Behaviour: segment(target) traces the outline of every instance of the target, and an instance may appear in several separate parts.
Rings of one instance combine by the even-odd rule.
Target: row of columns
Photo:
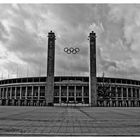
[[[14,99],[17,99],[17,88],[19,88],[19,100],[23,100],[22,93],[23,86],[18,87],[14,87],[10,86],[12,87],[6,87],[6,88],[4,87],[0,88],[0,95],[2,99],[6,99],[8,102],[8,99],[13,99],[13,95],[12,97],[13,91],[14,93]],[[117,101],[115,103],[117,107],[119,103],[118,104],[118,99],[121,100],[121,104],[124,104],[124,101],[122,100],[130,100],[134,98],[132,98],[133,96],[133,90],[134,92],[133,88],[135,87],[125,87],[125,92],[126,92],[126,97],[123,96],[124,89],[123,91],[123,89],[124,87],[119,87],[120,86],[117,87],[115,87],[115,92],[118,93],[118,87],[121,89],[119,90],[120,92],[120,97],[118,97],[118,94],[117,95],[116,93],[116,95],[114,99]],[[33,86],[27,86],[23,87],[25,88],[25,95],[24,99],[27,100],[28,87],[31,87],[31,100],[33,100],[34,91],[34,86]],[[135,98],[137,101],[140,97],[140,90],[139,88],[135,88],[135,93],[136,95],[134,96],[138,98]],[[61,95],[62,91],[62,87],[60,84],[59,89],[59,103],[61,103],[62,96]],[[35,87],[37,87],[37,90],[36,90],[38,93],[37,100],[40,100],[40,86],[36,86]],[[82,97],[82,102],[84,102],[84,86],[82,86],[81,89],[82,94],[81,99]],[[67,95],[67,102],[69,99],[69,86],[67,86],[67,91],[66,89]],[[76,102],[76,86],[74,86],[74,99]],[[131,96],[131,99],[128,95],[128,92]],[[110,101],[110,105],[111,103],[112,102],[114,101]],[[13,90],[12,88],[14,88],[14,91]],[[137,97],[138,94],[139,98]],[[130,91],[127,90],[130,89]],[[8,93],[9,94],[9,98],[8,95]],[[107,102],[109,101],[104,101]],[[138,103],[133,103],[136,104]],[[127,104],[129,104],[128,102]],[[130,104],[132,104],[131,102]],[[10,95],[9,93],[10,92]]]
[[[117,101],[119,97],[122,101],[124,99],[128,100],[129,98],[133,99],[133,94],[135,94],[135,97],[140,98],[140,88],[127,87],[115,87],[115,92],[118,93],[119,93],[118,88],[120,88],[121,93],[120,91],[120,98],[117,93],[115,98],[116,98]],[[122,96],[124,95],[123,92],[124,94],[123,89],[124,88],[126,89],[126,97]],[[130,93],[131,97],[129,97],[128,93],[129,93],[128,89],[130,89]],[[133,93],[133,89],[135,89],[135,93]],[[138,95],[139,97],[136,96]],[[138,91],[138,94],[137,93]]]
[[[13,92],[12,88],[14,88],[14,99],[17,99],[17,88],[19,88],[19,99],[22,99],[22,89],[23,87],[21,85],[20,87],[8,87],[4,88],[6,87],[0,88],[0,94],[1,98],[8,99],[9,88],[10,88],[10,94],[9,99],[12,99],[12,92]],[[27,99],[27,95],[28,89],[27,90],[28,86],[26,86],[25,88],[24,86],[25,90],[25,98],[23,99]],[[34,88],[33,87],[35,86],[30,86],[32,87],[31,90],[31,98],[33,99]],[[37,94],[38,92],[38,101],[40,98],[40,86],[36,86],[38,87]]]
[[[100,107],[140,107],[140,101],[138,100],[106,100],[102,101],[98,100],[97,102],[97,106]]]
[[[67,102],[69,101],[69,86],[67,86],[66,90],[66,94]],[[59,103],[61,103],[61,97],[62,97],[61,93],[62,89],[61,91],[62,87],[60,85],[59,87]],[[82,92],[81,96],[82,94],[82,102],[84,102],[84,86],[82,86],[81,94]],[[74,99],[76,102],[76,86],[74,86]]]
[[[6,97],[5,99],[8,99],[8,95],[9,89],[10,88],[10,99],[12,99],[12,89],[13,87],[5,87],[7,88],[4,87],[0,89],[0,94],[2,98],[2,95],[4,95],[3,98]],[[24,87],[21,86],[19,87],[14,87],[14,93],[15,92],[14,96],[15,100],[17,96],[17,88],[19,88],[20,98],[21,100],[22,98],[22,88]],[[27,88],[28,88],[26,85],[25,90],[25,99],[27,99]],[[31,97],[33,97],[34,89],[32,85],[31,88],[32,86],[31,93]],[[39,95],[38,93],[38,100],[40,96],[40,86],[38,86],[38,91]],[[74,98],[76,98],[76,85],[74,88]],[[61,100],[61,86],[59,86],[59,94]],[[69,89],[67,85],[67,99],[69,95]],[[82,87],[82,98],[83,96],[83,85]]]

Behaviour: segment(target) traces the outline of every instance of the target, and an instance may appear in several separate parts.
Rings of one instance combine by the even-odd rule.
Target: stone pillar
[[[133,87],[131,87],[131,98],[133,101]]]
[[[139,89],[137,87],[136,92],[136,97],[138,101],[139,98]]]
[[[7,106],[9,101],[8,96],[8,86],[6,89],[6,104]]]
[[[8,97],[8,87],[4,88],[6,89],[6,96],[5,98],[7,101]]]
[[[3,86],[1,89],[1,105],[2,105],[3,93]]]
[[[124,103],[123,92],[123,87],[121,87],[121,97],[122,107],[124,107]]]
[[[15,99],[17,99],[16,96],[17,91],[17,87],[15,87]]]
[[[22,87],[20,85],[20,101],[22,98]]]
[[[54,105],[53,104],[53,100],[54,96],[53,98],[54,92],[54,73],[55,69],[54,71],[55,67],[55,35],[52,31],[48,33],[48,51],[47,66],[47,77],[45,90],[46,104],[50,106]]]
[[[3,86],[1,89],[1,98],[3,98]]]
[[[0,100],[2,96],[1,88],[0,89]]]
[[[68,103],[69,91],[69,87],[67,85],[67,103]]]
[[[2,105],[2,91],[1,93],[2,88],[0,88],[0,105]]]
[[[3,86],[2,97],[3,100],[5,97],[5,91],[3,90],[5,90]]]
[[[140,98],[140,88],[138,89],[139,91],[139,100]]]
[[[84,103],[84,86],[82,86],[82,103]]]
[[[76,86],[74,86],[74,100],[76,104]]]
[[[133,87],[129,88],[132,90],[130,90],[131,94],[131,97],[130,102],[131,100],[131,105],[129,106],[133,107]]]
[[[25,88],[25,99],[24,104],[26,107],[27,103],[27,85]]]
[[[115,89],[116,95],[116,107],[118,107],[118,90],[116,85]]]
[[[12,87],[10,87],[10,99],[12,99]]]
[[[121,100],[123,100],[123,87],[121,87]]]
[[[97,90],[96,85],[97,81],[96,74],[96,34],[92,31],[89,36],[90,44],[90,70],[89,85],[89,102],[90,106],[97,106]]]
[[[137,100],[134,101],[134,106],[137,107]]]
[[[59,87],[59,102],[61,105],[61,84]]]
[[[18,106],[22,105],[21,104],[21,85],[20,88],[20,98],[18,100]]]
[[[33,88],[35,87],[32,86],[31,99],[31,106],[33,106],[33,91],[34,93]]]
[[[38,86],[38,101],[37,105],[39,106],[40,100],[40,86]]]
[[[126,97],[128,101],[128,87],[126,87]]]
[[[129,100],[129,107],[132,107],[132,102],[133,101]]]
[[[15,94],[13,95],[12,96],[12,104],[14,107],[15,103]],[[12,94],[13,94],[14,90],[13,92],[13,86],[12,88]]]

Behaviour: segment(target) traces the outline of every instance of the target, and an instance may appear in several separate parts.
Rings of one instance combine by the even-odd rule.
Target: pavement
[[[34,107],[28,106],[30,107],[12,106],[0,106],[0,136],[140,136],[140,108],[132,107],[77,107]]]

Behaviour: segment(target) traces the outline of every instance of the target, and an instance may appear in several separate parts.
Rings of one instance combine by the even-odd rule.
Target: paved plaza
[[[109,107],[107,108],[103,107],[98,108],[90,107],[23,107],[17,106],[19,107],[11,106],[12,107],[4,106],[0,106],[0,135],[3,136],[10,136],[8,135],[15,136],[21,136],[25,135],[30,136],[135,136],[133,135],[138,136],[140,135],[140,108],[113,108]]]

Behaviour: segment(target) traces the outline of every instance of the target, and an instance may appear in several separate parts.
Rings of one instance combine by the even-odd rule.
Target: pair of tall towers
[[[48,50],[47,67],[47,75],[46,86],[45,90],[46,104],[49,106],[53,105],[54,93],[54,78],[55,62],[55,35],[51,30],[48,34]],[[97,106],[97,96],[96,85],[97,81],[96,74],[96,35],[93,31],[89,34],[90,50],[90,69],[89,86],[89,102],[90,106]]]

